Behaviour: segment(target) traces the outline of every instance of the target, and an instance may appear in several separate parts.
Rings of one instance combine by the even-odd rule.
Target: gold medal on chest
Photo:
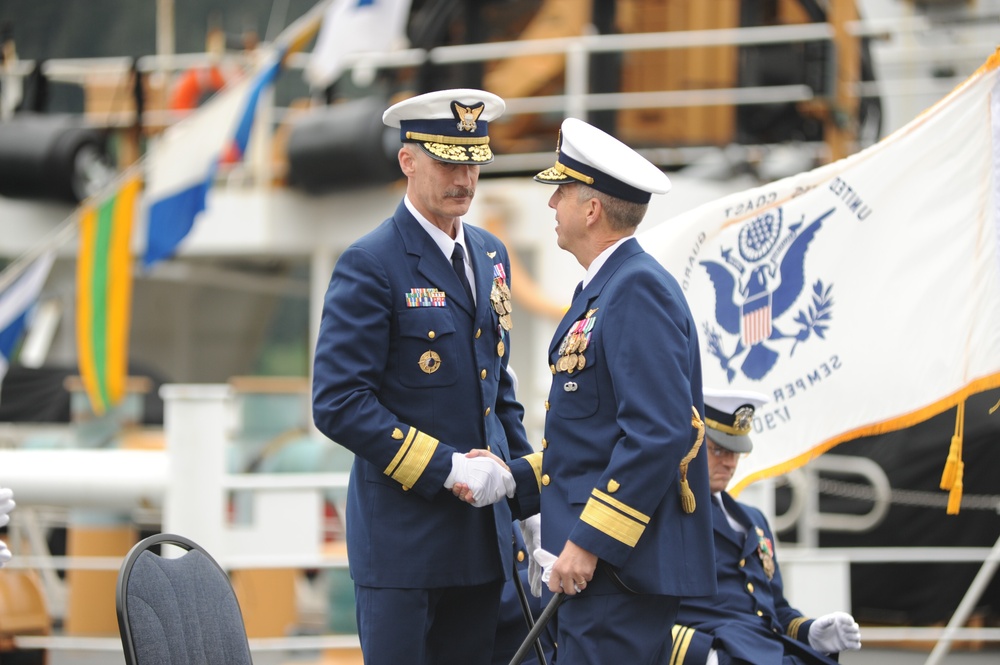
[[[764,531],[759,527],[755,527],[755,532],[758,539],[758,544],[757,553],[761,560],[764,571],[768,579],[772,579],[775,571],[773,544],[770,539],[766,538]]]

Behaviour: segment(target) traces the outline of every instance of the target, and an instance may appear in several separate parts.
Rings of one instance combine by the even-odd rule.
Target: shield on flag
[[[741,307],[742,329],[742,335],[743,343],[749,347],[768,339],[772,331],[771,325],[772,321],[771,294],[768,290],[750,295]]]

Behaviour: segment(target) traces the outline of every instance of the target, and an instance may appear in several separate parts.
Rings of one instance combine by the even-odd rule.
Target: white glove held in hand
[[[547,585],[550,579],[552,569],[558,557],[541,548],[536,548],[533,553],[533,558],[542,569],[541,580],[543,584]]]
[[[536,514],[520,522],[520,526],[526,549],[529,554],[534,552],[540,548],[540,515]],[[530,588],[531,594],[535,597],[541,597],[542,573],[542,568],[533,555],[529,555],[529,565],[528,569]]]
[[[9,522],[9,513],[17,506],[13,500],[13,490],[8,488],[4,488],[0,490],[0,527],[6,526]]]
[[[4,542],[0,540],[0,568],[1,568],[12,559],[12,553]]]
[[[468,486],[474,499],[473,506],[482,507],[495,503],[505,496],[513,497],[516,487],[515,481],[511,473],[490,457],[483,456],[470,458],[461,453],[453,453],[452,462],[452,469],[444,484],[445,488],[450,489],[457,483],[462,483]]]
[[[719,662],[717,652],[714,648],[710,649],[706,658],[706,665],[718,665]]]
[[[815,620],[809,629],[809,644],[815,650],[824,653],[838,653],[845,650],[856,650],[861,648],[860,633],[860,628],[851,615],[844,612],[834,612],[822,616]]]

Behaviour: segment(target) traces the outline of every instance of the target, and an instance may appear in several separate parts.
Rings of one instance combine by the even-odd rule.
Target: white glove
[[[13,490],[8,488],[4,488],[0,490],[0,527],[6,526],[9,522],[9,513],[17,506],[13,500]]]
[[[461,453],[453,453],[452,462],[452,469],[444,484],[445,488],[450,489],[457,483],[465,483],[471,491],[474,499],[473,506],[482,507],[495,503],[505,496],[509,498],[514,496],[516,484],[512,474],[493,459],[486,456],[474,457],[470,458]]]
[[[0,540],[0,568],[1,568],[12,559],[12,553],[4,542]]]
[[[717,652],[714,648],[710,648],[706,660],[706,665],[718,665],[719,662]]]
[[[856,650],[861,648],[860,633],[860,628],[851,615],[844,612],[835,612],[821,616],[815,620],[809,629],[809,644],[815,650],[824,653],[838,653],[845,650]]]
[[[547,585],[550,579],[552,569],[558,557],[541,548],[536,548],[533,553],[533,558],[542,569],[541,578],[541,583]]]
[[[520,522],[520,527],[527,552],[531,553],[540,548],[540,514],[536,514]],[[541,565],[536,560],[534,556],[530,554],[528,571],[531,594],[535,597],[541,597],[542,573]]]

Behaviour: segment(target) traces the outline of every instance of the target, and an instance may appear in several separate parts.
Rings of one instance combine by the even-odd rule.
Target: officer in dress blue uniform
[[[513,569],[511,538],[512,518],[538,512],[538,476],[525,457],[533,454],[522,425],[523,407],[516,401],[508,366],[512,325],[510,266],[506,248],[494,235],[461,222],[473,199],[481,165],[493,160],[487,125],[504,111],[503,99],[478,89],[436,91],[400,102],[384,111],[383,123],[400,130],[399,164],[407,180],[406,194],[393,216],[347,249],[337,262],[326,295],[314,361],[313,416],[319,431],[356,454],[349,485],[346,522],[349,565],[354,582],[360,640],[366,665],[489,663],[495,633],[502,585]]]
[[[834,664],[839,651],[860,648],[860,629],[850,614],[836,611],[813,621],[789,605],[783,594],[782,579],[775,553],[775,539],[762,512],[752,506],[735,501],[725,490],[733,476],[740,456],[753,450],[750,434],[755,409],[766,401],[766,395],[750,391],[704,389],[706,434],[713,505],[715,548],[719,590],[715,597],[684,599],[673,630],[675,646],[670,665],[726,665],[730,663],[779,664]]]
[[[680,597],[716,593],[706,456],[703,445],[701,365],[696,325],[677,281],[632,238],[653,193],[666,193],[671,185],[666,175],[623,143],[585,122],[571,118],[562,122],[556,165],[534,177],[537,181],[558,186],[548,203],[555,211],[557,242],[587,270],[579,292],[556,330],[549,351],[552,384],[546,406],[541,484],[541,551],[536,555],[557,557],[553,563],[543,560],[548,591],[568,594],[557,615],[557,661],[575,665],[619,663],[648,664],[666,662],[670,652],[670,634]]]

